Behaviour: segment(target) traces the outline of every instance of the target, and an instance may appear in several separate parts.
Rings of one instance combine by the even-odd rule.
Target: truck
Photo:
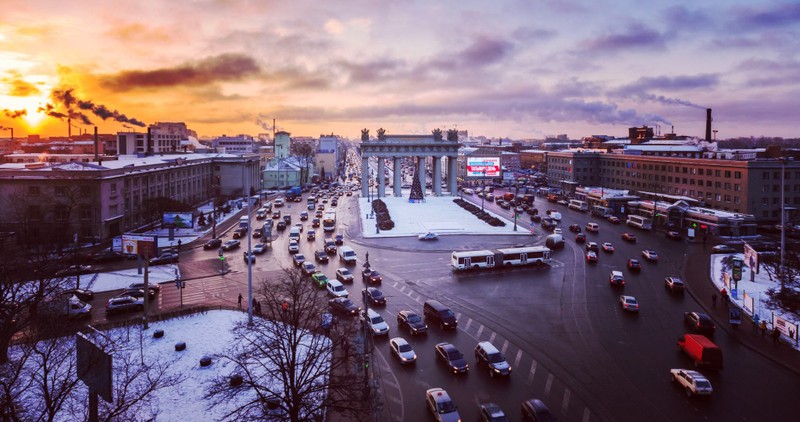
[[[54,318],[66,317],[70,319],[76,319],[91,318],[91,314],[92,306],[79,300],[76,295],[68,294],[64,294],[44,301],[39,305],[39,311],[44,315]]]
[[[242,227],[246,229],[249,228],[249,217],[247,216],[243,216],[245,217],[240,217],[239,221],[239,225],[238,227],[242,228]]]
[[[702,367],[719,370],[723,369],[723,355],[721,350],[713,342],[703,335],[697,334],[687,334],[680,337],[677,342],[678,348],[688,355],[694,362],[695,367]]]
[[[292,187],[287,190],[285,194],[287,200],[294,200],[294,198],[300,197],[302,194],[302,188],[299,186],[295,186],[297,187]]]

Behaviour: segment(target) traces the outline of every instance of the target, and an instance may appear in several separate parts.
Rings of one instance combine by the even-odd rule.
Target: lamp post
[[[517,219],[519,214],[515,206],[513,213],[514,211],[514,224],[513,231],[517,232]]]
[[[486,169],[482,170],[482,176],[481,180],[482,184],[482,188],[481,193],[482,193],[481,198],[482,199],[481,204],[481,210],[483,213],[484,209],[484,203],[486,194],[485,183],[485,170]]]
[[[248,286],[248,326],[253,326],[253,306],[252,275],[252,253],[251,242],[252,238],[251,234],[252,230],[251,217],[251,200],[249,195],[252,181],[252,171],[249,164],[244,167],[248,170],[247,178],[246,191],[248,195],[247,198],[247,217],[248,225],[246,235],[248,239],[247,242],[247,256],[248,276],[247,280]]]
[[[781,223],[781,236],[780,259],[779,276],[782,290],[784,287],[784,273],[785,269],[784,265],[785,249],[785,231],[786,227],[785,216],[785,191],[784,193],[785,185],[785,175],[786,157],[780,158],[782,170],[781,171],[781,197],[780,201]]]

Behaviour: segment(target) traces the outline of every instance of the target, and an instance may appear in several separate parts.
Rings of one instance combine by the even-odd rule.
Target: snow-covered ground
[[[519,227],[517,232],[513,231],[513,222],[504,217],[491,213],[506,223],[506,227],[494,227],[479,219],[453,202],[454,197],[449,196],[437,197],[426,197],[425,202],[419,203],[410,203],[408,199],[409,190],[403,190],[404,197],[387,197],[381,198],[386,204],[391,218],[396,225],[392,230],[376,232],[375,228],[377,220],[366,217],[371,211],[371,205],[365,198],[357,197],[364,237],[372,238],[377,237],[394,237],[415,236],[431,231],[440,235],[457,234],[513,234],[531,236],[528,231]]]
[[[143,275],[138,273],[138,269],[126,269],[115,271],[83,275],[81,277],[81,287],[97,292],[101,292],[122,289],[127,287],[132,283],[139,283],[143,281]],[[149,267],[149,278],[148,282],[151,284],[157,284],[168,281],[174,281],[179,273],[178,266],[173,264]]]
[[[195,220],[195,227],[191,228],[185,228],[175,229],[174,233],[173,240],[169,240],[169,229],[164,229],[160,228],[141,233],[143,235],[147,235],[158,236],[158,247],[177,247],[179,239],[182,244],[187,244],[212,231],[211,225],[202,228],[197,225]],[[218,225],[237,215],[240,210],[234,205],[230,213],[223,214],[217,222]],[[213,215],[213,206],[210,202],[205,205],[198,207],[198,216],[201,211],[207,219],[209,215]],[[242,204],[246,208],[246,202]]]
[[[760,320],[766,320],[768,324],[768,328],[772,330],[772,315],[775,314],[795,324],[800,324],[800,320],[794,315],[781,310],[774,310],[769,308],[766,302],[769,298],[766,292],[771,288],[775,288],[779,286],[778,280],[770,280],[766,271],[762,269],[755,275],[753,283],[750,281],[752,275],[750,270],[747,266],[743,266],[742,271],[742,279],[738,283],[738,290],[736,298],[731,297],[731,301],[744,311],[744,297],[745,293],[754,298],[754,313],[758,315]],[[711,277],[719,292],[725,285],[723,271],[723,260],[728,256],[733,256],[738,258],[744,260],[744,255],[740,253],[736,254],[711,254],[710,271]],[[795,343],[794,348],[800,350],[800,346]],[[727,286],[725,290],[730,290]]]

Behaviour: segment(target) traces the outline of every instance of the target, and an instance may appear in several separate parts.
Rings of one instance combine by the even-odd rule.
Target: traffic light
[[[696,229],[697,227],[697,223],[692,223],[692,228]]]
[[[364,361],[364,365],[365,369],[368,369],[370,364],[370,357],[369,355],[365,355]]]

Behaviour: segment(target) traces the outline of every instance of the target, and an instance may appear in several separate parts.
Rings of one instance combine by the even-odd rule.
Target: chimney
[[[68,138],[71,138],[71,118],[68,118]]]
[[[94,157],[95,161],[99,162],[99,153],[98,148],[99,150],[98,135],[98,130],[97,126],[94,126]]]
[[[705,139],[708,143],[712,141],[712,128],[711,124],[712,120],[712,110],[713,109],[709,108],[707,109],[706,128]]]
[[[152,155],[153,151],[152,146],[152,137],[151,130],[152,132],[152,127],[148,127],[147,133],[146,148],[146,155]]]

